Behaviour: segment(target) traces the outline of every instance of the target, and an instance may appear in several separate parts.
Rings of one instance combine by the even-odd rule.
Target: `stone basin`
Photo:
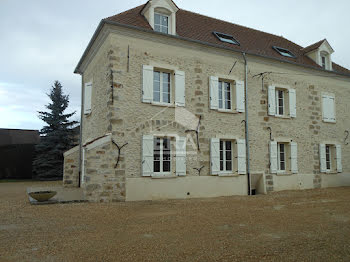
[[[30,197],[31,197],[39,202],[44,202],[49,200],[57,194],[57,192],[55,191],[39,191],[37,192],[31,192],[29,193]]]

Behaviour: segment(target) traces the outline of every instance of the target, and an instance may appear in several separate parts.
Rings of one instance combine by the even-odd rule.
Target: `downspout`
[[[79,146],[79,166],[78,181],[78,185],[79,189],[81,186],[81,182],[82,164],[82,138],[83,120],[83,105],[84,99],[83,101],[84,93],[83,76],[82,74],[81,76],[81,112],[80,125],[80,129]]]
[[[246,150],[246,164],[248,183],[248,195],[250,195],[252,194],[251,185],[250,166],[250,152],[249,141],[248,122],[248,68],[246,56],[246,53],[243,53],[243,56],[245,64],[245,130]]]

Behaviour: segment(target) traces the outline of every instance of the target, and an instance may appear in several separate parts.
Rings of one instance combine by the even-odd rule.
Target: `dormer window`
[[[233,36],[226,34],[217,32],[213,32],[213,33],[220,41],[236,45],[240,45],[240,44]]]
[[[326,57],[324,56],[320,57],[322,58],[322,68],[325,69],[326,69]]]
[[[154,29],[155,31],[168,34],[169,32],[169,17],[165,15],[157,13],[155,13],[154,18]]]
[[[149,23],[149,24],[155,32],[158,32],[171,35],[176,35],[176,14],[179,9],[172,0],[154,0],[146,2],[147,3],[142,10],[141,13],[146,19]]]

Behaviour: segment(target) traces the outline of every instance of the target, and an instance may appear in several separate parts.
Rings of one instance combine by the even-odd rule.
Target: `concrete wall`
[[[228,181],[227,178],[210,176],[210,155],[209,144],[210,138],[224,136],[244,138],[244,114],[218,112],[209,109],[209,76],[216,76],[244,81],[244,67],[242,55],[236,53],[177,40],[116,27],[108,27],[110,33],[101,48],[84,73],[83,80],[89,82],[93,75],[94,85],[92,115],[84,117],[83,134],[83,142],[111,131],[113,140],[120,145],[128,143],[123,152],[124,157],[120,163],[121,168],[114,171],[123,171],[126,183],[126,200],[142,199],[183,197],[183,187],[186,183],[186,191],[191,192],[196,196],[205,196],[205,184],[211,181],[216,184],[217,195],[240,194],[247,188],[246,179],[241,178],[229,180],[230,190],[226,190],[220,180]],[[295,189],[318,188],[327,185],[347,185],[350,164],[347,160],[350,156],[350,147],[343,145],[343,174],[334,174],[334,179],[320,174],[319,163],[318,145],[326,140],[342,145],[344,138],[344,132],[349,126],[350,79],[335,76],[331,74],[271,60],[248,56],[249,73],[248,80],[249,125],[251,158],[251,172],[266,173],[266,185],[268,191]],[[195,150],[196,144],[187,142],[187,177],[161,180],[141,177],[141,137],[146,134],[175,134],[188,137],[189,141],[195,141],[195,135],[186,133],[187,126],[182,124],[177,117],[178,113],[175,107],[165,107],[141,103],[142,65],[153,65],[157,67],[180,70],[186,72],[186,110],[191,114],[202,117],[200,132],[200,151]],[[272,129],[272,139],[290,139],[298,143],[298,158],[299,174],[279,176],[269,173],[269,150],[268,146],[270,137],[268,126]],[[297,117],[285,119],[267,116],[268,105],[267,88],[272,84],[286,86],[296,89],[297,103]],[[323,92],[335,93],[337,123],[323,123],[321,96]],[[277,72],[267,76],[263,84],[261,79],[251,77],[263,72]],[[98,171],[100,162],[90,158],[86,163]],[[95,183],[102,185],[106,179],[102,176],[97,176]],[[113,69],[113,100],[111,93],[111,79],[109,73]],[[204,166],[200,179],[194,168]],[[236,66],[228,77],[228,72],[237,60]],[[211,188],[207,195],[214,194]],[[100,186],[99,194],[105,190]],[[128,48],[130,48],[130,55],[128,60]],[[144,185],[143,190],[137,191]],[[116,153],[114,148],[111,153]],[[192,181],[198,182],[200,186]]]

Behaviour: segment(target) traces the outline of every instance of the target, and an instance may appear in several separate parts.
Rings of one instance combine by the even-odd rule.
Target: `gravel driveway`
[[[39,183],[0,183],[0,261],[177,261],[325,261],[350,261],[350,188],[341,188],[333,189],[275,193],[265,196],[241,197],[230,197],[211,199],[185,200],[150,202],[99,204],[90,203],[37,206],[30,206],[24,190],[30,186],[44,185]]]

